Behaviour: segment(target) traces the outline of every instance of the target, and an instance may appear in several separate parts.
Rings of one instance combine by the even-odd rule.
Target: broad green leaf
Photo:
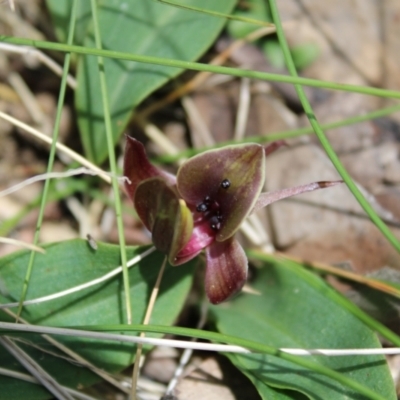
[[[235,301],[212,308],[217,328],[220,332],[238,336],[257,341],[279,348],[373,348],[381,347],[376,335],[353,315],[325,296],[327,292],[333,290],[318,277],[305,270],[299,265],[294,269],[283,263],[264,264],[262,269],[257,270],[255,279],[251,284],[254,289],[260,292],[260,295],[241,294]],[[254,383],[263,399],[269,399],[271,388],[289,389],[296,392],[284,391],[285,395],[296,396],[299,392],[313,399],[358,399],[357,394],[349,389],[345,388],[332,379],[274,357],[263,355],[228,355],[231,361]],[[396,399],[394,387],[384,356],[346,356],[338,357],[312,356],[313,361],[342,373],[368,387],[386,399]]]
[[[46,0],[46,4],[51,16],[53,22],[56,35],[59,41],[66,42],[68,34],[70,16],[73,0]],[[81,1],[78,1],[76,16],[76,27],[74,35],[74,43],[81,45],[85,37],[88,25],[91,21],[92,17],[91,12],[91,4],[89,0],[85,0]]]
[[[98,250],[94,251],[84,239],[46,245],[46,255],[36,255],[33,273],[29,288],[28,298],[31,299],[51,294],[84,283],[101,276],[120,265],[120,254],[118,246],[98,243]],[[108,281],[73,294],[48,302],[25,307],[22,317],[35,324],[59,326],[73,326],[123,323],[125,314],[122,276],[118,275]],[[178,315],[191,286],[193,263],[178,267],[168,267],[165,272],[160,291],[151,319],[151,324],[171,325]],[[58,337],[56,338],[95,364],[109,371],[119,371],[131,364],[135,346],[126,344],[96,341],[71,337]],[[142,323],[148,300],[164,256],[159,253],[154,253],[129,270],[133,316],[133,323]],[[29,346],[24,346],[35,359],[62,384],[76,388],[79,384],[88,385],[100,379],[84,368],[83,368]],[[1,299],[2,303],[18,301],[29,255],[27,252],[20,252],[0,259]],[[0,376],[0,399],[40,399],[49,398],[39,386]],[[24,371],[19,365],[2,347],[0,353],[0,367]],[[39,335],[24,335],[25,339],[45,349],[59,354],[60,351],[51,346]],[[146,247],[129,247],[126,254],[129,258],[142,253]],[[0,318],[5,321],[11,320],[0,309]]]
[[[102,39],[102,47],[106,49],[189,61],[198,59],[213,42],[225,23],[224,19],[159,3],[153,0],[104,0],[99,5],[99,23]],[[114,140],[116,142],[125,128],[135,107],[153,91],[180,73],[182,69],[173,68],[160,65],[149,65],[128,61],[106,59],[105,65]],[[99,77],[96,57],[80,57],[78,65],[78,87],[76,93],[76,106],[78,114],[78,122],[82,140],[86,154],[90,159],[98,163],[103,162],[107,155],[102,100],[99,84]],[[183,4],[226,13],[230,12],[236,0],[186,0]],[[89,27],[89,33],[84,42],[85,46],[94,47],[93,32]]]

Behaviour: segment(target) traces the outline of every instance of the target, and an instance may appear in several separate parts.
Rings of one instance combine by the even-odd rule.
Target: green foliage
[[[118,246],[98,243],[98,250],[94,251],[85,240],[72,240],[45,246],[46,254],[38,254],[35,260],[34,269],[29,288],[29,299],[41,297],[79,285],[106,274],[120,265],[120,254]],[[122,278],[119,274],[110,280],[64,297],[35,305],[25,307],[22,317],[34,324],[60,326],[74,326],[123,323],[125,314]],[[179,314],[192,283],[193,262],[178,268],[168,267],[164,275],[159,295],[151,319],[152,324],[171,325]],[[58,338],[56,338],[101,368],[111,371],[119,371],[132,364],[133,345],[96,341],[72,337]],[[159,253],[153,253],[129,270],[134,324],[142,322],[149,298],[164,256]],[[88,385],[100,379],[86,369],[28,346],[23,347],[49,372],[62,384],[72,387],[82,384]],[[29,255],[25,250],[0,259],[0,272],[2,287],[1,303],[18,301]],[[6,399],[11,392],[13,399],[33,398],[43,398],[43,388],[37,385],[19,382],[15,386],[15,379],[0,377],[0,399]],[[3,348],[0,352],[0,367],[24,371]],[[39,335],[32,335],[27,338],[30,342],[52,352],[60,353]],[[127,247],[127,256],[131,258],[144,251],[146,247]],[[0,311],[0,318],[4,321],[10,320],[5,313]],[[152,337],[161,335],[148,334]]]
[[[263,0],[247,0],[242,7],[238,6],[235,10],[233,15],[243,17],[250,18],[261,21],[266,22],[272,22],[271,17],[269,11],[268,3]],[[233,38],[239,39],[244,37],[260,27],[250,23],[244,23],[240,21],[234,20],[230,20],[227,26],[228,31]]]
[[[61,42],[66,42],[68,34],[70,16],[73,0],[46,0],[46,3],[53,21],[56,35]],[[87,27],[90,23],[92,19],[91,9],[91,5],[89,0],[78,1],[76,15],[76,25],[74,35],[74,43],[82,45],[86,34]]]
[[[306,67],[312,63],[318,56],[320,52],[319,48],[316,44],[310,43],[306,43],[301,45],[295,46],[291,48],[291,52],[294,63],[297,69],[302,69]]]
[[[218,331],[265,343],[278,348],[373,348],[380,347],[379,341],[373,331],[368,328],[356,317],[326,295],[332,290],[325,282],[299,265],[296,269],[290,268],[281,263],[264,263],[261,269],[256,272],[256,279],[250,284],[260,295],[243,294],[227,305],[212,308]],[[357,394],[331,378],[312,372],[305,368],[277,358],[265,355],[246,355],[228,354],[229,359],[254,382],[263,399],[269,399],[271,388],[286,389],[275,393],[275,399],[298,398],[298,391],[312,398],[341,399],[356,398]],[[308,358],[321,365],[336,370],[369,388],[386,399],[396,399],[393,384],[384,356],[328,357],[315,355]]]
[[[283,69],[285,65],[284,57],[282,51],[278,42],[275,38],[269,38],[260,42],[261,48],[265,56],[272,66],[276,68]]]
[[[152,0],[105,0],[99,4],[98,14],[103,48],[139,54],[190,61],[197,59],[213,42],[225,23],[223,19],[205,15],[159,3]],[[135,107],[153,91],[180,73],[182,69],[173,68],[160,65],[145,65],[127,61],[106,59],[104,67],[110,96],[109,100],[114,141],[118,140],[124,130]],[[78,67],[78,86],[76,92],[76,106],[81,137],[87,157],[97,163],[103,162],[107,156],[104,121],[97,62],[96,58],[87,56],[79,58]],[[192,0],[185,3],[189,5],[200,6],[229,14],[236,0],[226,0],[218,2],[210,0]],[[56,3],[55,8],[52,0],[49,4],[51,11],[60,22],[68,18],[65,14],[60,18],[60,13],[69,11],[67,7],[61,7],[62,1]],[[92,27],[89,23],[83,44],[89,47],[95,47]],[[85,20],[86,10],[81,9],[81,20]],[[84,29],[78,32],[78,43],[81,39]]]

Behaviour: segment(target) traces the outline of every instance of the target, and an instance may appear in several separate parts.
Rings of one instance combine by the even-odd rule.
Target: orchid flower
[[[243,221],[249,214],[278,200],[302,193],[335,185],[342,181],[319,182],[266,193],[261,193],[265,178],[265,157],[283,143],[276,143],[266,147],[255,143],[228,146],[196,155],[183,163],[175,176],[153,166],[147,158],[143,144],[133,138],[127,137],[124,161],[124,175],[130,180],[125,182],[125,188],[142,222],[152,234],[152,239],[156,248],[166,254],[170,264],[176,266],[187,262],[195,257],[204,249],[206,258],[205,291],[211,303],[217,304],[228,299],[241,290],[247,278],[248,262],[244,250],[234,236]]]

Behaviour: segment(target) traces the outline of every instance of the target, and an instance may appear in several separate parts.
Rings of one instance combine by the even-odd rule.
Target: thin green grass
[[[119,240],[123,273],[123,280],[125,295],[125,301],[127,322],[129,325],[132,321],[132,310],[130,298],[130,290],[129,277],[127,265],[126,249],[123,223],[122,218],[122,208],[119,190],[119,184],[117,178],[116,179],[118,171],[115,156],[110,112],[108,90],[106,80],[106,73],[103,58],[99,55],[98,61],[100,80],[104,114],[104,121],[106,130],[107,146],[108,150],[110,167],[112,172],[112,185],[115,204],[115,208]],[[97,5],[95,0],[91,0],[92,12],[94,24],[95,39],[96,47],[101,50],[101,39],[97,13]]]
[[[210,10],[205,10],[201,8],[197,7],[190,6],[169,1],[165,0],[152,0],[175,7],[184,9],[201,13],[217,17],[224,18],[229,20],[233,20],[260,26],[269,27],[273,28],[274,24],[252,18],[245,17],[237,15],[228,15],[223,13],[217,12]]]
[[[315,134],[314,130],[311,126],[309,127],[299,128],[265,135],[249,136],[239,140],[230,140],[218,143],[211,148],[223,147],[227,145],[247,142],[262,143],[293,138],[305,135]],[[332,129],[355,124],[376,119],[381,118],[400,111],[400,103],[392,106],[387,107],[358,116],[351,117],[338,121],[330,123],[322,124],[320,126],[324,131]],[[183,158],[187,158],[195,155],[210,149],[210,147],[201,147],[203,148],[189,149],[181,151],[173,155],[166,155],[158,156],[154,161],[161,163],[171,163]]]
[[[62,111],[64,104],[65,95],[67,84],[67,80],[71,57],[71,53],[66,53],[64,61],[63,72],[61,81],[55,121],[53,133],[53,138],[48,160],[47,171],[48,173],[52,171],[54,163],[56,151],[56,144],[58,140]],[[50,179],[46,179],[43,191],[33,242],[34,245],[38,245],[41,226],[43,221],[44,213],[49,191]],[[23,284],[17,315],[19,317],[22,311],[24,301],[26,297],[35,259],[36,253],[35,251],[31,251],[29,262],[27,268],[26,275]],[[69,23],[69,31],[67,43],[72,44],[74,35],[76,18],[75,18],[78,2],[77,0],[74,0],[72,5],[71,16]]]
[[[237,68],[219,66],[187,61],[134,54],[124,52],[86,47],[52,42],[13,37],[2,35],[0,41],[20,45],[30,46],[38,48],[62,52],[73,53],[85,55],[100,56],[105,58],[118,59],[143,63],[160,65],[196,71],[202,71],[239,77],[245,77],[254,79],[300,85],[335,90],[357,93],[387,98],[391,98],[400,99],[400,92],[398,91],[355,85],[343,84],[327,81],[275,74]]]

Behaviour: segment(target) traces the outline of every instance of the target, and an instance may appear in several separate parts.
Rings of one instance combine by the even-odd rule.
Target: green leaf
[[[234,13],[234,16],[244,17],[266,22],[271,22],[272,20],[270,15],[268,3],[264,0],[247,0],[243,4],[242,8],[237,8]],[[234,20],[230,20],[227,25],[228,31],[231,36],[237,39],[241,39],[255,30],[259,29],[259,26],[249,23],[245,23],[240,21]]]
[[[376,335],[353,315],[328,298],[325,294],[332,289],[318,277],[303,269],[300,265],[296,268],[290,268],[283,263],[264,264],[262,269],[257,271],[255,280],[251,284],[261,295],[243,294],[234,301],[217,307],[212,308],[218,331],[239,336],[280,348],[374,348],[381,347]],[[296,391],[292,392],[284,391],[285,395],[302,393],[313,399],[341,399],[358,398],[357,394],[329,378],[283,360],[265,355],[228,355],[231,361],[254,383],[263,399],[269,399],[271,387]],[[342,373],[376,392],[386,399],[396,399],[394,387],[384,356],[346,356],[338,357],[312,356],[313,361]]]
[[[314,62],[318,57],[320,53],[319,46],[314,43],[305,43],[291,48],[292,58],[293,56],[293,61],[297,69],[301,69],[305,68]]]
[[[32,299],[67,289],[102,276],[120,265],[120,254],[118,246],[98,243],[98,250],[94,251],[85,240],[73,240],[45,246],[46,254],[37,254],[29,289],[28,298]],[[110,280],[76,293],[51,301],[25,307],[22,317],[33,323],[43,325],[68,326],[122,324],[125,313],[122,276],[118,275]],[[151,324],[171,325],[179,314],[192,283],[192,273],[194,262],[181,267],[168,267],[165,272],[159,294],[151,319]],[[113,343],[70,337],[58,337],[56,338],[98,366],[109,371],[119,371],[131,364],[135,347],[129,344]],[[133,323],[142,323],[148,300],[164,256],[158,252],[150,255],[129,270],[133,316]],[[72,387],[91,384],[100,379],[86,369],[28,346],[23,348],[62,384]],[[29,252],[19,252],[0,259],[1,294],[0,298],[2,303],[18,301],[29,256]],[[45,391],[39,386],[0,376],[0,399],[41,399],[48,398]],[[7,352],[0,349],[0,367],[26,372]],[[28,338],[29,342],[56,353],[61,353],[40,336],[31,334]],[[142,253],[146,247],[127,247],[127,256],[130,258]],[[0,310],[0,318],[5,321],[10,321],[10,317]],[[150,334],[148,336],[162,336]]]
[[[152,0],[104,0],[99,6],[99,24],[104,48],[119,51],[190,61],[199,58],[213,42],[225,23],[223,19],[159,3]],[[125,128],[134,108],[153,91],[180,73],[182,69],[158,65],[147,65],[129,61],[107,59],[104,64],[110,96],[109,100],[111,112],[113,136],[116,143]],[[76,93],[76,106],[78,113],[78,122],[85,151],[88,157],[97,163],[103,162],[107,155],[98,69],[96,57],[81,57],[78,64],[78,87]],[[236,0],[215,1],[211,0],[191,0],[184,3],[189,6],[200,6],[204,8],[226,13],[230,12]],[[89,33],[84,42],[85,46],[94,47],[93,36],[89,27]]]
[[[268,38],[262,42],[261,47],[266,59],[270,62],[272,66],[276,68],[283,69],[285,64],[284,56],[279,43],[276,38]]]
[[[53,22],[56,35],[59,41],[66,42],[68,34],[70,15],[72,4],[72,0],[46,0],[46,4],[49,10]],[[79,1],[77,6],[76,19],[76,26],[74,36],[74,43],[77,44],[82,45],[87,29],[88,25],[91,21],[91,8],[90,1]]]

